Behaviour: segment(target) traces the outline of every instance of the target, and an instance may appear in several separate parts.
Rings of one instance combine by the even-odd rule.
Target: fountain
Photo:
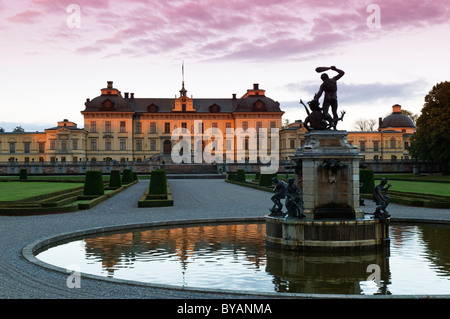
[[[293,196],[288,185],[282,185],[278,180],[274,180],[277,184],[276,189],[279,198],[285,197],[285,205],[288,209],[288,213],[282,213],[280,203],[274,206],[266,217],[266,245],[270,247],[294,250],[352,250],[385,248],[389,245],[389,215],[385,210],[388,203],[380,203],[372,219],[360,209],[359,161],[364,157],[358,153],[358,149],[347,142],[347,132],[336,129],[337,123],[342,120],[345,112],[341,112],[341,118],[337,114],[336,81],[345,73],[334,67],[320,67],[315,70],[321,72],[331,69],[339,73],[333,78],[329,78],[326,74],[322,74],[323,83],[319,91],[308,104],[309,108],[300,100],[307,110],[308,116],[304,122],[307,131],[303,147],[297,148],[295,154],[291,158],[295,172],[295,184],[299,190]],[[295,195],[298,210],[296,214],[288,207],[292,202]],[[320,108],[319,101],[322,92],[326,92],[322,108]],[[384,196],[379,186],[376,190],[378,196]],[[333,117],[328,113],[329,105],[332,107]]]

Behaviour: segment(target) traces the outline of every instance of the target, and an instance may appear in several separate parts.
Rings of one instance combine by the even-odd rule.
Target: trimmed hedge
[[[272,186],[272,178],[275,176],[272,174],[260,174],[259,185],[260,186],[266,186],[264,187]]]
[[[110,175],[109,186],[111,188],[118,188],[122,186],[121,179],[121,175],[119,170],[112,170]]]
[[[124,169],[122,175],[122,184],[128,184],[134,181],[133,177],[133,173],[131,169]]]
[[[246,181],[246,177],[245,170],[241,169],[238,169],[236,173],[236,178],[235,180],[239,182],[244,182]]]
[[[236,174],[235,172],[232,172],[228,173],[227,179],[230,180],[235,181],[236,179]]]
[[[83,194],[86,195],[103,195],[104,193],[104,186],[102,176],[102,172],[100,171],[87,171],[86,174]]]
[[[372,170],[366,169],[362,169],[359,171],[360,175],[360,183],[362,183],[363,184],[360,190],[361,194],[362,193],[370,194],[373,193],[375,187],[374,174]]]
[[[148,195],[166,195],[167,193],[167,186],[166,171],[162,169],[158,170],[156,170],[151,172],[151,176]]]
[[[255,176],[255,180],[260,180],[261,173],[259,172],[260,171],[256,172]]]
[[[22,180],[27,180],[27,170],[25,169],[21,169],[19,173],[19,179]]]

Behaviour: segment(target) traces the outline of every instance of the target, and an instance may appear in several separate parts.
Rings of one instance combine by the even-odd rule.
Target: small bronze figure
[[[384,186],[388,183],[386,178],[382,178],[379,185],[376,186],[373,192],[373,200],[376,204],[377,206],[374,214],[374,218],[381,219],[385,219],[390,217],[390,215],[386,210],[386,209],[390,202],[390,197],[385,193],[389,190],[388,189],[393,185],[389,184],[386,186]]]
[[[270,210],[271,213],[270,216],[283,216],[282,209],[283,206],[280,200],[285,198],[286,192],[286,183],[282,181],[280,181],[275,177],[273,178],[272,179],[272,183],[276,184],[275,185],[274,189],[275,195],[272,196],[271,199],[274,203],[273,207]]]
[[[287,213],[286,217],[293,217],[302,218],[306,216],[303,213],[303,207],[302,192],[294,182],[294,178],[289,178],[286,190],[286,196],[285,205],[287,209]]]

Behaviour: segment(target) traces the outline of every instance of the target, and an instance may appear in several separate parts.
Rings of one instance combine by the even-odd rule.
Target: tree
[[[450,82],[445,81],[435,85],[425,98],[425,102],[420,115],[416,122],[416,132],[411,136],[410,151],[412,156],[417,159],[438,162],[442,163],[441,167],[444,173],[449,173],[450,151],[450,131],[449,127],[450,119]]]
[[[17,133],[22,133],[26,131],[20,126],[16,126],[12,132]]]
[[[377,121],[373,119],[364,119],[360,118],[354,122],[354,126],[357,130],[362,131],[373,131],[375,126],[377,123]]]
[[[412,120],[415,125],[419,116],[418,114],[414,114],[410,111],[402,109],[401,112],[403,114],[407,116]]]

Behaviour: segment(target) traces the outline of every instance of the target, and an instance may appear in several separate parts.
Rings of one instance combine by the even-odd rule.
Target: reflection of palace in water
[[[279,292],[304,293],[324,293],[361,294],[363,291],[362,282],[367,282],[372,272],[367,269],[370,264],[380,266],[380,286],[375,294],[390,294],[389,287],[392,282],[389,260],[391,251],[387,250],[352,252],[293,252],[269,249],[265,247],[265,223],[256,224],[195,225],[188,227],[170,227],[130,231],[126,233],[114,233],[99,237],[85,239],[86,256],[90,259],[101,260],[103,267],[111,276],[117,268],[133,267],[133,264],[140,255],[164,252],[166,256],[170,254],[180,263],[180,271],[187,270],[198,254],[209,253],[226,250],[244,257],[245,263],[256,269],[263,269],[273,277],[274,291]],[[446,276],[450,276],[449,250],[442,244],[450,241],[450,233],[446,227],[441,229],[435,225],[421,225],[414,229],[410,226],[396,225],[391,230],[391,244],[400,247],[409,243],[413,236],[419,236],[429,254],[430,261]]]

